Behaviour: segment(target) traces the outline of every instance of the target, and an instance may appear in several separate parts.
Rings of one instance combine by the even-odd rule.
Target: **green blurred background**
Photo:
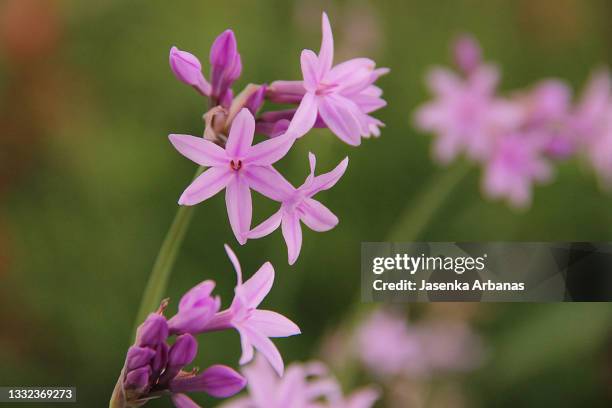
[[[364,55],[393,70],[379,81],[389,105],[376,115],[387,124],[380,139],[367,140],[358,148],[350,148],[322,129],[301,140],[278,167],[294,184],[302,181],[307,172],[307,151],[317,153],[319,172],[328,170],[348,154],[350,167],[338,186],[319,197],[342,219],[337,228],[322,235],[305,229],[302,254],[294,268],[287,265],[285,247],[279,232],[240,248],[229,229],[222,194],[199,205],[171,280],[168,295],[174,300],[201,279],[214,278],[226,306],[231,298],[235,276],[221,245],[226,242],[234,247],[248,275],[268,259],[277,267],[276,283],[265,304],[298,322],[304,335],[276,341],[287,362],[316,357],[323,335],[342,323],[358,298],[360,241],[383,241],[405,209],[409,208],[442,170],[430,162],[430,139],[411,128],[411,112],[428,97],[422,79],[429,66],[449,63],[449,43],[456,33],[471,32],[481,41],[487,57],[503,67],[503,90],[524,87],[545,76],[562,77],[579,88],[593,68],[610,62],[612,55],[612,3],[606,0],[358,1],[143,1],[2,0],[0,10],[0,385],[75,385],[80,407],[105,407],[124,359],[143,287],[156,254],[177,207],[176,201],[193,174],[194,165],[179,155],[168,142],[168,133],[202,134],[203,100],[191,89],[177,82],[168,68],[168,52],[172,44],[199,55],[208,73],[207,51],[215,36],[228,27],[235,30],[244,68],[235,90],[247,84],[300,78],[299,53],[303,48],[319,49],[321,10],[328,10],[336,38],[337,59]],[[612,406],[612,306],[608,304],[477,304],[473,322],[486,341],[490,357],[482,369],[456,379],[470,406]],[[456,190],[421,236],[422,240],[612,240],[612,195],[602,193],[588,167],[574,161],[562,165],[553,184],[536,189],[532,209],[520,213],[482,199],[475,170]],[[240,343],[234,332],[203,337],[197,363],[224,362],[236,367]],[[254,224],[269,216],[276,204],[256,198]],[[150,406],[169,406],[168,399]]]

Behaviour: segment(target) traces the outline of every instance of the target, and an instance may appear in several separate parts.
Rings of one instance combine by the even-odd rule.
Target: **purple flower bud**
[[[183,367],[186,365],[191,363],[197,354],[198,345],[196,340],[191,334],[184,334],[177,337],[176,341],[170,348],[168,356],[168,366],[178,366]]]
[[[125,379],[124,386],[125,389],[131,391],[135,394],[143,393],[149,385],[149,381],[151,374],[151,368],[148,366],[146,366],[127,372]]]
[[[126,358],[126,369],[129,371],[145,366],[149,364],[156,353],[153,349],[146,347],[131,346],[128,350]]]
[[[182,82],[195,88],[199,92],[204,95],[210,95],[211,91],[210,85],[206,80],[201,71],[201,64],[197,57],[190,53],[180,50],[176,47],[172,47],[170,53],[169,60],[171,69],[177,79]]]
[[[211,78],[212,96],[222,101],[226,93],[233,83],[241,74],[242,67],[240,54],[238,53],[236,39],[232,30],[227,30],[217,37],[212,46],[210,52]]]
[[[198,375],[192,376],[181,376],[175,379],[170,382],[170,390],[175,393],[190,392],[205,392],[217,398],[224,398],[232,396],[242,390],[246,384],[245,378],[229,367],[221,365],[213,365]]]
[[[220,298],[211,296],[212,291],[215,287],[215,283],[211,281],[204,281],[187,292],[181,299],[179,304],[178,313],[168,321],[170,332],[174,334],[179,333],[191,333],[195,334],[201,332],[209,321],[220,308]]]
[[[155,351],[156,353],[151,363],[151,365],[153,372],[156,376],[164,369],[167,364],[168,358],[168,346],[166,343],[162,343],[157,346]]]
[[[164,316],[156,313],[151,313],[143,323],[137,328],[136,345],[141,346],[150,346],[154,347],[159,344],[165,342],[168,336],[168,325]]]
[[[266,85],[261,85],[254,93],[250,95],[245,104],[245,107],[255,116],[257,112],[263,104],[266,91],[267,87]]]
[[[453,55],[455,63],[464,74],[471,74],[481,63],[481,51],[479,45],[475,39],[468,35],[463,35],[455,40],[453,47]]]

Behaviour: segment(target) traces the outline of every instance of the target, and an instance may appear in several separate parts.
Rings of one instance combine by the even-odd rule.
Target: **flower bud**
[[[182,82],[195,88],[199,92],[204,95],[210,95],[211,92],[210,85],[202,74],[200,61],[192,54],[185,51],[181,51],[176,47],[172,47],[170,53],[169,60],[171,69],[177,79]]]
[[[168,365],[182,367],[191,363],[197,354],[198,345],[196,340],[191,334],[185,334],[178,336],[174,344],[170,348],[168,358]]]
[[[462,72],[469,75],[471,73],[481,64],[481,50],[476,40],[472,37],[468,35],[462,35],[454,41],[453,50],[453,55],[455,63]]]
[[[153,349],[146,347],[131,346],[128,350],[126,358],[126,369],[129,371],[139,368],[149,364],[156,353]]]
[[[170,382],[170,390],[175,393],[188,392],[205,392],[217,398],[227,398],[241,391],[246,386],[246,379],[229,367],[221,365],[213,365],[198,375],[192,376],[179,376]]]
[[[136,343],[137,346],[150,346],[154,347],[159,344],[165,342],[168,336],[168,325],[164,316],[152,312],[143,323],[137,328]]]
[[[211,81],[212,95],[219,100],[223,100],[225,95],[232,84],[241,74],[242,67],[240,54],[238,53],[236,39],[232,30],[227,30],[217,37],[212,46],[210,52],[211,76]]]
[[[139,394],[144,392],[148,386],[151,373],[151,369],[149,366],[145,366],[128,372],[127,373],[125,378],[124,387],[126,391],[132,391],[128,394]]]
[[[250,111],[253,116],[255,116],[257,112],[263,104],[266,91],[267,87],[266,85],[261,85],[254,93],[250,95],[245,104],[245,107]]]

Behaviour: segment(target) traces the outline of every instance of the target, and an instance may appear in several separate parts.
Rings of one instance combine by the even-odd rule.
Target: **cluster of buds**
[[[220,298],[211,295],[216,283],[210,280],[204,281],[187,292],[180,300],[177,313],[168,320],[164,315],[168,300],[163,301],[157,312],[150,314],[137,330],[135,343],[129,348],[122,372],[116,386],[111,405],[115,407],[138,407],[150,400],[169,395],[177,408],[192,408],[198,406],[184,393],[193,392],[203,392],[218,398],[226,398],[235,394],[244,388],[246,381],[241,375],[228,366],[214,365],[201,372],[196,369],[188,370],[183,369],[192,363],[197,354],[198,344],[195,336],[208,332],[233,329],[240,333],[242,352],[240,364],[246,364],[253,359],[255,348],[266,359],[278,375],[282,375],[284,370],[283,359],[269,337],[285,337],[299,334],[300,330],[292,321],[273,311],[257,309],[272,287],[274,278],[274,269],[268,261],[248,280],[243,283],[241,268],[235,255],[227,245],[227,253],[236,270],[238,283],[235,288],[235,298],[226,310],[221,310]],[[169,344],[169,338],[173,338],[173,344]]]
[[[523,208],[531,204],[532,184],[549,182],[553,176],[553,163],[581,154],[593,167],[604,184],[612,185],[612,83],[608,71],[601,71],[594,74],[582,96],[576,103],[572,103],[571,88],[566,82],[556,79],[544,79],[529,89],[510,93],[509,96],[500,95],[497,90],[500,75],[497,67],[482,61],[480,47],[472,37],[463,36],[454,43],[453,54],[458,73],[445,68],[434,68],[428,73],[427,83],[436,98],[418,109],[415,116],[416,125],[420,130],[435,133],[434,156],[439,163],[448,164],[462,154],[483,167],[482,188],[489,199],[504,198],[514,207]]]
[[[310,154],[311,173],[301,187],[296,188],[272,166],[285,156],[298,138],[302,137],[314,127],[327,127],[342,140],[351,145],[359,145],[362,137],[379,136],[382,123],[369,114],[385,105],[381,89],[374,85],[375,81],[389,70],[382,68],[376,69],[375,62],[366,58],[356,58],[333,66],[333,36],[327,15],[323,14],[322,22],[323,32],[320,53],[316,54],[310,50],[304,50],[301,55],[302,81],[275,81],[268,85],[249,85],[235,97],[231,87],[241,73],[242,64],[235,37],[231,30],[224,31],[213,43],[210,54],[210,82],[203,76],[201,63],[194,55],[173,46],[170,53],[170,66],[177,79],[193,88],[208,99],[212,107],[204,116],[206,126],[203,137],[176,134],[170,135],[171,144],[184,156],[207,169],[184,191],[179,200],[179,205],[195,205],[211,197],[224,189],[228,216],[233,233],[241,245],[249,239],[259,238],[271,233],[280,227],[287,246],[289,263],[293,264],[298,258],[302,242],[301,223],[316,231],[328,231],[336,226],[339,220],[330,210],[312,197],[319,191],[331,188],[343,174],[349,164],[346,158],[332,172],[314,176],[315,155]],[[280,210],[251,231],[252,209],[251,189],[280,204]],[[293,104],[295,108],[259,112],[266,101],[274,103]],[[253,144],[255,134],[263,135],[267,140]]]

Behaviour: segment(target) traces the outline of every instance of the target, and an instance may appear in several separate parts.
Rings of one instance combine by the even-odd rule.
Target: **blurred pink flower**
[[[355,146],[361,144],[361,136],[378,135],[378,127],[383,124],[367,115],[387,104],[380,96],[382,92],[372,84],[382,75],[387,73],[388,69],[375,69],[375,61],[365,58],[355,58],[332,67],[334,50],[333,36],[327,15],[323,12],[322,21],[322,42],[318,56],[311,50],[302,50],[301,63],[303,78],[303,85],[305,92],[287,132],[303,135],[313,127],[319,114],[332,132],[345,142]],[[274,82],[270,88],[274,89]]]
[[[490,65],[481,65],[464,79],[449,70],[435,67],[428,75],[427,82],[435,97],[434,101],[425,104],[418,109],[415,116],[416,125],[421,130],[437,134],[434,149],[435,158],[443,164],[447,164],[456,158],[460,153],[465,152],[470,159],[480,161],[485,160],[490,153],[496,134],[516,127],[522,118],[522,110],[520,105],[497,97],[495,93],[499,78],[498,70]]]
[[[553,171],[551,166],[543,155],[545,146],[544,141],[529,133],[511,133],[498,139],[489,159],[485,162],[484,167],[483,189],[488,196],[493,199],[505,197],[511,205],[517,208],[527,207],[531,202],[531,185],[536,182],[542,183],[551,179]]]
[[[181,154],[200,165],[211,167],[194,180],[183,193],[179,200],[179,205],[195,205],[213,196],[223,189],[226,189],[226,202],[229,221],[235,236],[241,245],[247,241],[246,235],[250,229],[252,214],[251,188],[272,199],[279,200],[291,187],[286,181],[271,165],[282,158],[288,152],[295,139],[288,135],[267,140],[252,146],[255,127],[255,121],[248,109],[243,108],[233,121],[225,149],[201,137],[174,134],[169,136],[171,142]]]
[[[535,137],[543,140],[545,153],[552,158],[561,159],[568,157],[575,152],[576,144],[576,138],[570,128],[572,108],[571,99],[571,90],[568,84],[560,80],[552,79],[547,79],[539,82],[524,95],[519,95],[518,102],[522,103],[525,109],[525,122],[521,129],[530,133],[530,137]]]
[[[249,395],[235,399],[223,405],[222,408],[370,408],[379,397],[379,392],[372,388],[363,388],[348,396],[343,396],[341,388],[336,379],[328,375],[326,367],[322,363],[291,364],[283,377],[279,378],[273,369],[265,360],[258,356],[252,364],[243,369],[243,373],[247,380]]]
[[[348,165],[348,156],[330,172],[315,176],[316,157],[309,152],[310,173],[305,182],[297,189],[293,188],[281,198],[281,209],[248,233],[248,238],[258,238],[268,235],[281,226],[283,235],[288,251],[288,264],[294,264],[299,255],[302,242],[302,233],[300,221],[315,231],[320,232],[327,231],[335,227],[339,222],[337,217],[324,205],[311,197],[319,192],[333,187],[344,173]]]
[[[211,331],[232,328],[237,330],[241,338],[242,355],[240,359],[240,364],[245,364],[252,361],[255,347],[268,361],[279,375],[283,375],[284,365],[281,355],[269,338],[274,337],[286,337],[300,334],[300,328],[289,319],[273,311],[257,309],[259,305],[271,290],[274,279],[274,268],[268,261],[247,281],[243,283],[241,267],[236,256],[229,246],[225,245],[226,252],[235,269],[237,276],[237,284],[235,288],[235,295],[231,305],[227,310],[217,313],[208,323],[202,331]]]
[[[420,376],[427,371],[427,363],[421,354],[422,349],[419,337],[409,329],[405,316],[379,310],[370,315],[366,321],[360,326],[356,334],[357,348],[360,358],[364,365],[378,376],[393,376],[402,374],[406,372]]]
[[[401,314],[383,310],[378,310],[369,316],[357,331],[356,338],[357,353],[366,368],[376,375],[384,377],[397,376],[422,377],[434,375],[435,373],[471,370],[479,366],[482,360],[482,345],[480,340],[465,323],[453,322],[425,322],[408,325],[407,318]]]
[[[576,107],[571,125],[577,135],[579,143],[586,157],[598,175],[600,180],[604,187],[609,188],[612,184],[612,81],[608,70],[599,70],[594,73],[586,86],[582,96]]]

